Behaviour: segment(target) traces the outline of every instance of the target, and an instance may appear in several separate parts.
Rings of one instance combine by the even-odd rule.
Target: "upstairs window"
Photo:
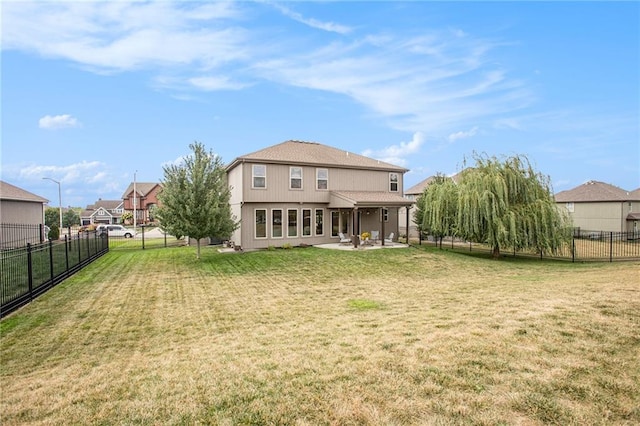
[[[300,167],[290,167],[290,189],[302,189],[302,168]]]
[[[398,192],[398,173],[389,173],[389,191],[392,192]]]
[[[266,188],[266,165],[256,165],[258,164],[252,166],[252,188]]]
[[[317,184],[316,186],[317,190],[327,190],[328,188],[328,169],[316,169],[316,180]]]

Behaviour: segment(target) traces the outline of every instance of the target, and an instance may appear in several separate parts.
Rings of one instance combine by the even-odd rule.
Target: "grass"
[[[639,262],[588,264],[506,259],[495,261],[427,248],[361,251],[329,251],[315,248],[224,254],[206,248],[200,261],[195,260],[194,248],[183,247],[158,250],[112,251],[18,312],[0,322],[0,422],[4,424],[248,424],[348,425],[379,424],[640,424],[640,305]]]

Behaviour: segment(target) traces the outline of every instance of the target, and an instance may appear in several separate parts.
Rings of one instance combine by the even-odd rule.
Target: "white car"
[[[107,235],[107,234],[111,237],[118,237],[131,238],[135,237],[135,232],[132,230],[125,227],[121,225],[99,225],[96,229],[97,234],[101,236],[102,235]]]

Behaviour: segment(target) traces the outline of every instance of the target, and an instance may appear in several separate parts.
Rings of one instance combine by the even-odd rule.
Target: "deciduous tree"
[[[475,166],[464,170],[457,184],[445,184],[437,185],[425,201],[431,214],[425,214],[423,222],[426,227],[440,231],[449,231],[454,235],[470,241],[485,243],[492,247],[493,256],[497,258],[502,248],[525,249],[554,252],[570,241],[570,220],[558,209],[553,197],[550,179],[534,170],[526,156],[512,156],[501,161],[495,157],[475,155]],[[448,214],[455,204],[455,219],[450,223]]]
[[[213,237],[228,238],[237,226],[229,205],[230,193],[223,164],[219,156],[206,151],[203,144],[196,142],[188,146],[194,153],[185,158],[182,164],[164,167],[163,189],[159,196],[160,205],[155,212],[163,229],[178,237],[187,236],[197,240],[197,258],[200,258],[200,239],[207,237]]]

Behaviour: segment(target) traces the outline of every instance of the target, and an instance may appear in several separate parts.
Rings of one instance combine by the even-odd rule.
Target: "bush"
[[[60,235],[60,233],[59,226],[56,224],[52,224],[50,228],[50,230],[47,236],[50,240],[58,240]]]

